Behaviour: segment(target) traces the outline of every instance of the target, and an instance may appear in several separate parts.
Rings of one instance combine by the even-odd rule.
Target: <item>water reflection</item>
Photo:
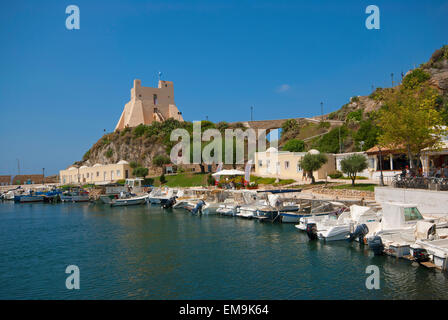
[[[155,206],[111,207],[98,204],[24,204],[2,203],[0,207],[0,244],[2,251],[0,262],[0,298],[91,299],[324,299],[439,299],[448,297],[446,273],[413,266],[408,262],[387,257],[375,257],[366,247],[358,243],[311,241],[291,225],[273,224],[222,216],[195,216],[176,209],[164,211]],[[82,290],[68,293],[65,287],[65,267],[69,264],[79,265],[82,276]],[[378,265],[381,273],[381,290],[367,290],[365,286],[366,275],[365,270],[368,265]]]

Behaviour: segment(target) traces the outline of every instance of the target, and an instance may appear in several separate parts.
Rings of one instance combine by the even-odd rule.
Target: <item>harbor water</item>
[[[375,257],[371,251],[357,243],[309,241],[305,233],[301,233],[292,225],[274,224],[223,216],[194,216],[182,210],[162,210],[158,206],[112,207],[94,203],[76,204],[17,204],[6,202],[0,204],[0,299],[448,299],[448,276],[446,272],[413,265],[407,261],[384,256]],[[66,289],[66,268],[70,265],[77,265],[80,271],[80,290]],[[378,266],[380,271],[380,289],[366,289],[366,280],[369,276],[365,269],[371,265]]]

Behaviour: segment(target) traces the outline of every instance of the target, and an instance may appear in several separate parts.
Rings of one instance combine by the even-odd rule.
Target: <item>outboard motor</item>
[[[308,236],[309,240],[316,240],[318,238],[317,233],[317,228],[316,223],[308,223],[306,227],[306,232]]]
[[[429,260],[429,255],[426,249],[420,248],[414,248],[413,251],[413,257],[415,261],[420,263],[421,262],[425,262]]]
[[[169,199],[160,206],[164,209],[169,209],[173,207],[173,206],[176,202],[176,201],[175,197],[173,197]]]
[[[359,224],[353,233],[350,233],[348,240],[351,242],[358,238],[360,244],[361,243],[365,243],[363,242],[365,235],[367,235],[369,231],[369,230],[366,224]]]
[[[199,213],[203,214],[202,213],[202,208],[205,204],[205,202],[203,200],[199,200],[195,207],[190,211],[194,214]]]
[[[370,249],[374,252],[375,255],[382,255],[384,250],[384,246],[383,244],[380,236],[375,236],[367,241]]]

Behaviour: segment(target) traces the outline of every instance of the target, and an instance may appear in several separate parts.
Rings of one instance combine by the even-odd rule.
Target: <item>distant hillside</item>
[[[284,146],[286,142],[292,139],[297,139],[305,141],[305,149],[315,148],[323,152],[336,153],[340,151],[345,152],[365,150],[375,145],[378,128],[374,125],[375,113],[382,107],[384,95],[400,87],[401,83],[394,88],[378,88],[368,96],[357,96],[350,98],[349,102],[336,111],[324,116],[323,123],[320,116],[300,121],[292,120],[285,121],[281,138],[279,142],[280,146]],[[150,168],[153,167],[152,160],[156,155],[167,155],[174,143],[169,141],[170,132],[176,128],[184,128],[192,133],[192,122],[180,122],[171,119],[161,123],[156,122],[149,126],[143,125],[133,128],[129,128],[104,135],[87,151],[82,160],[75,163],[75,165],[85,164],[90,165],[97,163],[115,163],[120,160],[135,161],[142,165]],[[429,60],[416,69],[408,71],[403,80],[406,84],[413,81],[425,81],[432,87],[437,89],[440,94],[437,105],[448,126],[448,45],[436,50]],[[221,131],[227,128],[245,128],[242,123],[229,124],[225,122],[215,124],[209,121],[202,121],[202,129],[215,128]],[[324,120],[340,120],[331,123]]]
[[[351,97],[349,102],[336,111],[324,116],[324,123],[318,123],[308,122],[296,123],[299,125],[289,125],[290,130],[284,128],[284,132],[279,145],[284,146],[287,141],[291,139],[297,139],[305,141],[307,149],[315,148],[323,152],[348,152],[365,150],[376,144],[375,136],[379,130],[374,124],[375,113],[383,106],[383,97],[394,90],[397,90],[403,83],[399,83],[395,88],[378,88],[368,96],[359,96]],[[446,45],[434,52],[429,61],[414,70],[409,70],[403,78],[403,82],[420,81],[425,81],[430,86],[438,90],[440,94],[438,104],[442,115],[446,120],[448,126],[448,46]],[[342,120],[344,124],[340,126],[332,124],[325,123],[325,120]],[[321,121],[321,116],[317,116],[313,118]],[[341,146],[338,145],[341,140]]]

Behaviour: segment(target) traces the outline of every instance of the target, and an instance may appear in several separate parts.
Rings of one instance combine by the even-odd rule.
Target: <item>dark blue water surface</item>
[[[183,211],[163,211],[157,207],[142,206],[123,208],[113,208],[98,204],[26,204],[0,203],[0,299],[444,299],[448,298],[448,276],[445,272],[412,266],[410,262],[389,257],[377,257],[357,243],[335,242],[308,242],[306,235],[296,230],[293,225],[272,224],[221,216],[193,216]],[[381,275],[380,290],[368,290],[365,285],[368,265],[378,265]],[[80,290],[68,290],[65,285],[67,275],[64,271],[69,264],[80,268]]]

